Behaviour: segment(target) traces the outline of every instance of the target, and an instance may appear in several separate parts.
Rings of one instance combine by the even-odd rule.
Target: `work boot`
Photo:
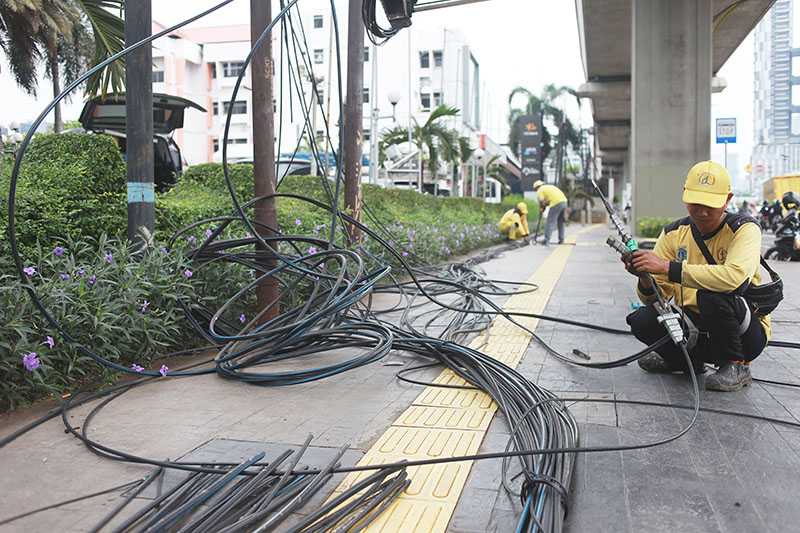
[[[738,391],[744,387],[752,384],[752,378],[749,365],[737,362],[724,362],[716,372],[708,377],[705,381],[705,387],[707,390],[731,392],[732,391]]]
[[[683,365],[677,367],[667,362],[656,352],[651,352],[636,361],[641,369],[649,373],[671,374],[672,373],[685,371]],[[695,374],[701,374],[705,372],[704,366],[701,361],[700,363],[693,363]]]

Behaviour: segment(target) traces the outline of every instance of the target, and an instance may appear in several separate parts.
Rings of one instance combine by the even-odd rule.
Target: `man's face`
[[[724,215],[730,201],[733,195],[729,193],[726,202],[722,207],[714,208],[700,204],[686,204],[690,218],[695,225],[704,233],[710,232],[717,228]]]

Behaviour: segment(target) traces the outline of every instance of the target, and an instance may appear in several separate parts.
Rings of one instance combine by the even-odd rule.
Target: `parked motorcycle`
[[[797,211],[800,206],[800,201],[793,192],[786,192],[781,200],[784,207],[788,212],[787,216],[780,220],[775,230],[775,238],[774,245],[764,253],[764,258],[768,260],[772,259],[782,261],[800,261],[800,220],[798,217]]]

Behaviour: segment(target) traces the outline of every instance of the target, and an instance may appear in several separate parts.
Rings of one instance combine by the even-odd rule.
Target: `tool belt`
[[[770,275],[771,282],[759,285],[754,285],[749,282],[742,288],[735,293],[743,298],[751,305],[753,314],[759,316],[766,316],[773,312],[783,299],[783,285],[782,280],[778,274],[771,268],[763,257],[760,257],[760,263]],[[717,263],[705,243],[696,227],[692,224],[691,229],[694,240],[709,265],[716,265]]]

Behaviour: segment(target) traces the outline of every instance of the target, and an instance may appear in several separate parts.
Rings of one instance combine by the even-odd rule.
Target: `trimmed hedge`
[[[16,197],[16,234],[24,248],[30,250],[39,242],[45,243],[57,239],[81,236],[99,237],[110,228],[120,228],[124,234],[127,216],[125,164],[114,140],[106,135],[70,134],[45,134],[35,136],[23,161]],[[3,199],[0,203],[0,225],[7,227],[7,198],[11,166],[5,164],[1,183]],[[4,238],[0,247],[0,254],[7,254],[7,245]]]

